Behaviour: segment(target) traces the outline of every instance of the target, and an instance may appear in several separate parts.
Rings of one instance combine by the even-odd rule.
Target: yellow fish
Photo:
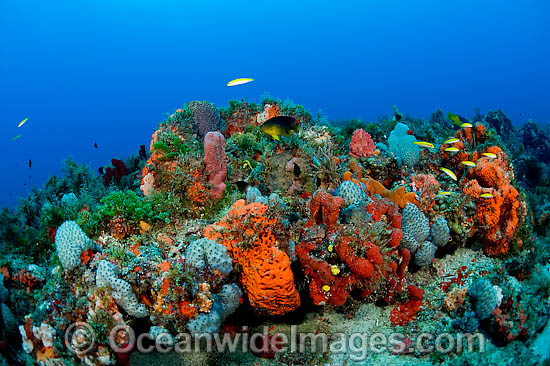
[[[472,128],[473,126],[472,124],[468,123],[464,123],[459,126],[462,128]]]
[[[417,141],[412,143],[414,143],[414,144],[422,147],[433,148],[434,148],[434,145],[431,143],[423,141]]]
[[[486,157],[493,158],[497,158],[497,155],[492,153],[483,153],[482,155]]]
[[[449,139],[445,141],[444,140],[444,144],[450,144],[455,143],[461,141],[457,138],[451,138]]]
[[[330,244],[328,247],[328,251],[331,252],[333,252],[334,245]]]
[[[489,193],[484,193],[479,196],[482,198],[493,198],[493,195]]]
[[[21,121],[18,125],[18,127],[21,127],[24,123],[25,125],[25,123],[28,119],[29,118],[25,118],[25,119]]]
[[[447,147],[449,148],[445,148],[444,151],[449,152],[458,152],[459,150],[458,148],[454,147]]]
[[[475,167],[477,165],[474,162],[470,161],[461,161],[461,164],[471,167]]]
[[[331,268],[331,273],[335,276],[339,274],[340,272],[340,268],[336,265],[332,265]]]
[[[461,124],[462,121],[461,121],[459,116],[450,112],[448,112],[448,114],[447,118],[452,121],[457,125]]]
[[[446,174],[454,180],[457,181],[457,177],[455,173],[448,169],[443,167],[441,167],[440,170]]]
[[[271,118],[264,122],[260,128],[263,132],[270,136],[275,140],[279,140],[279,136],[284,136],[288,137],[298,130],[299,124],[296,123],[296,118],[289,116],[277,116]]]
[[[252,78],[237,78],[239,79],[235,79],[227,83],[227,86],[234,86],[243,84],[248,83],[254,81],[254,79]]]
[[[441,191],[439,192],[438,192],[437,196],[446,196],[451,194],[451,192],[447,191]]]
[[[21,136],[21,134],[18,134],[18,135],[11,139],[11,141],[14,141],[20,138]]]
[[[243,168],[246,166],[250,167],[251,171],[253,168],[249,160],[245,160],[243,166]]]
[[[330,287],[329,285],[325,285],[323,286],[322,287],[323,291],[328,292],[330,291]]]

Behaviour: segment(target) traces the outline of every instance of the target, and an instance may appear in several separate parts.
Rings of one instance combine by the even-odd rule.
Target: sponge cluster
[[[431,263],[438,247],[445,246],[449,240],[449,227],[444,217],[437,218],[430,229],[429,220],[419,209],[415,204],[407,203],[402,214],[402,227],[403,237],[400,244],[402,248],[405,248],[414,254],[414,263],[421,267]]]
[[[202,238],[194,241],[187,247],[185,253],[186,263],[200,271],[204,269],[207,265],[225,275],[229,274],[232,270],[232,258],[228,255],[226,247],[212,240],[206,238]]]
[[[409,134],[409,127],[402,123],[397,123],[394,129],[390,134],[388,141],[390,151],[396,158],[398,165],[406,165],[412,168],[420,160],[420,150],[418,146],[413,143],[417,141],[414,135]]]
[[[242,293],[238,286],[234,284],[224,284],[219,294],[213,294],[213,304],[209,313],[201,313],[196,317],[188,322],[186,326],[192,334],[196,334],[213,333],[218,331],[223,321],[236,310],[240,303],[240,299]]]
[[[435,220],[431,228],[431,232],[432,242],[439,247],[445,246],[448,242],[450,238],[450,232],[448,224],[444,217],[440,217]]]
[[[338,190],[338,196],[344,200],[344,208],[349,206],[363,201],[366,199],[366,195],[361,188],[357,184],[352,181],[348,180],[341,183]]]
[[[57,228],[55,239],[55,244],[58,257],[64,270],[71,270],[77,267],[81,262],[80,257],[83,250],[93,249],[95,245],[91,239],[85,234],[75,221],[66,221]]]
[[[117,304],[126,311],[129,315],[140,318],[144,317],[148,315],[145,305],[138,303],[137,299],[129,283],[117,277],[115,267],[112,263],[105,260],[101,260],[98,266],[96,276],[96,286],[101,287],[110,287],[112,290],[112,295]]]
[[[489,318],[492,314],[494,310],[497,306],[499,300],[497,291],[491,283],[487,279],[483,278],[478,280],[471,285],[468,290],[468,293],[473,303],[474,307],[474,311],[478,319],[483,320]]]

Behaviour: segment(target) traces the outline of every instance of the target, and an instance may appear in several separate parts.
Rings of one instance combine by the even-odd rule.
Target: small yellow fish
[[[423,141],[416,141],[412,143],[414,143],[414,144],[422,147],[433,148],[434,148],[434,145],[431,143]]]
[[[497,158],[497,155],[492,153],[483,153],[482,155],[486,157],[493,158]]]
[[[332,265],[331,268],[331,273],[335,276],[339,274],[340,272],[340,268],[336,265]]]
[[[11,139],[11,141],[14,141],[20,138],[21,136],[21,134],[18,134],[18,135]]]
[[[332,244],[331,243],[328,247],[328,251],[332,253],[333,251],[334,245]]]
[[[459,150],[458,148],[454,147],[447,147],[449,148],[445,148],[444,151],[449,152],[458,152]]]
[[[251,171],[253,168],[249,160],[245,160],[243,166],[243,168],[247,166],[250,167]]]
[[[446,174],[454,180],[457,181],[457,177],[455,173],[448,169],[443,167],[441,167],[440,170]]]
[[[493,198],[494,196],[492,194],[488,193],[484,193],[479,196],[482,198]]]
[[[235,79],[227,83],[227,86],[234,86],[243,84],[248,83],[254,81],[254,79],[252,78],[237,78],[239,79]]]
[[[439,192],[438,192],[437,196],[447,196],[451,194],[451,192],[449,191],[441,191]]]
[[[444,144],[450,144],[455,143],[461,141],[457,138],[451,138],[449,139],[445,141],[444,140]]]
[[[470,161],[461,161],[460,163],[467,166],[471,167],[475,167],[477,165],[474,162]]]
[[[25,118],[25,119],[21,121],[18,125],[18,127],[21,127],[24,123],[25,125],[25,123],[28,119],[29,118]]]
[[[468,123],[464,123],[459,126],[462,128],[472,128],[473,126],[472,124]]]
[[[328,292],[330,291],[330,287],[329,285],[325,285],[323,286],[322,287],[323,291]]]

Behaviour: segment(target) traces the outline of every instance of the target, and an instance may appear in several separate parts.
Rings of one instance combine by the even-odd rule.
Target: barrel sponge
[[[203,270],[208,265],[212,268],[225,275],[229,274],[232,270],[232,260],[227,251],[226,247],[212,240],[206,238],[202,238],[194,241],[187,247],[185,252],[186,262],[191,266],[199,270]]]
[[[101,287],[110,287],[112,290],[112,295],[117,304],[125,310],[129,315],[140,318],[144,317],[148,315],[145,305],[138,303],[136,296],[133,292],[132,287],[129,283],[121,279],[117,278],[116,273],[115,266],[111,263],[105,260],[101,260],[97,268],[96,279],[96,286]]]
[[[498,304],[498,295],[496,290],[493,286],[488,280],[483,278],[476,281],[468,288],[468,293],[474,305],[474,310],[476,315],[478,319],[483,320],[489,318]]]
[[[402,229],[404,236],[410,234],[418,243],[422,243],[426,240],[430,232],[429,220],[418,208],[415,204],[407,203],[403,211],[402,216]]]
[[[441,247],[445,246],[448,242],[450,237],[450,231],[446,219],[443,217],[438,217],[433,224],[431,229],[431,233],[432,241],[436,246]]]
[[[413,135],[409,134],[409,127],[402,123],[397,123],[394,129],[390,134],[388,141],[389,149],[393,154],[397,160],[398,165],[406,165],[410,167],[414,166],[420,160],[420,150],[418,146],[413,143],[417,141]]]
[[[240,303],[240,299],[242,295],[242,292],[236,284],[225,284],[217,295],[222,309],[220,314],[222,321],[234,312],[238,307]]]
[[[344,200],[344,207],[348,207],[349,205],[363,201],[366,197],[366,195],[358,185],[352,181],[345,181],[340,184],[338,195],[340,197]]]
[[[192,126],[193,132],[203,139],[208,132],[219,130],[221,122],[220,114],[218,110],[214,104],[204,101],[194,101],[187,104],[192,113],[193,122]]]
[[[432,261],[434,257],[437,248],[432,242],[426,241],[422,243],[422,244],[415,254],[414,263],[419,266],[429,265]]]
[[[71,270],[78,266],[81,262],[80,258],[82,250],[92,249],[96,246],[91,239],[85,234],[75,221],[66,221],[57,228],[55,239],[55,243],[57,254],[64,270]]]

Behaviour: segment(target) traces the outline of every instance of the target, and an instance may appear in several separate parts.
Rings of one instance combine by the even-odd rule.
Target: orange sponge
[[[281,315],[294,310],[300,305],[300,298],[294,284],[294,278],[290,266],[290,260],[287,254],[277,246],[277,242],[283,242],[284,231],[280,222],[275,217],[268,217],[266,205],[258,203],[246,204],[245,200],[238,200],[223,220],[205,228],[204,233],[205,237],[223,244],[227,249],[234,262],[241,266],[241,281],[251,305],[260,313],[270,315]]]

